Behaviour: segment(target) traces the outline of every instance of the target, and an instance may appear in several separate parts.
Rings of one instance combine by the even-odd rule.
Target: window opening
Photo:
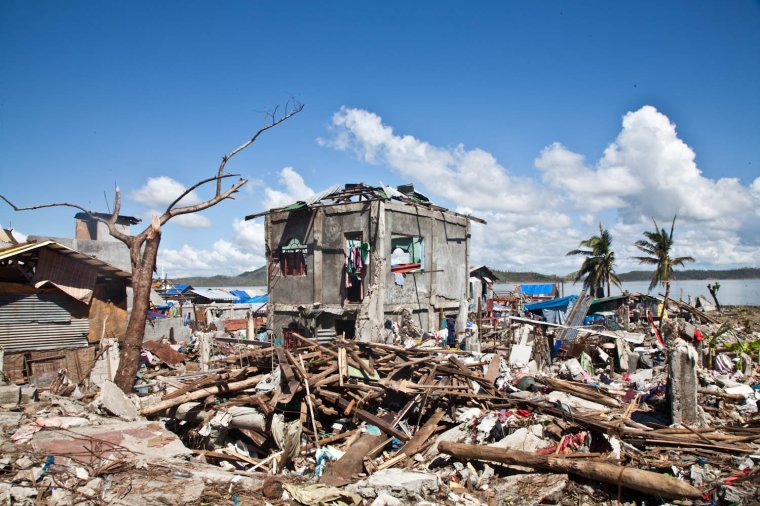
[[[346,320],[338,319],[335,322],[335,331],[338,336],[345,336],[346,339],[355,339],[355,327],[356,321],[347,319]]]
[[[424,242],[422,237],[416,236],[396,236],[391,238],[391,272],[398,274],[413,272],[424,269]]]
[[[360,233],[346,234],[346,256],[344,268],[344,282],[346,301],[356,303],[363,301],[364,285],[363,280],[367,273],[370,260],[369,252],[370,248],[369,244],[362,242],[361,232]]]
[[[292,238],[285,246],[281,247],[280,258],[280,267],[283,276],[305,276],[307,272],[306,258],[307,248],[296,238]]]

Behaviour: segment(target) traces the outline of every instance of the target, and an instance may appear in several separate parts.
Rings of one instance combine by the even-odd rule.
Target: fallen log
[[[266,375],[258,375],[241,381],[205,388],[179,396],[175,398],[165,400],[153,405],[144,408],[140,411],[140,415],[147,416],[159,413],[165,410],[184,403],[201,399],[221,393],[228,393],[246,389],[257,385]]]
[[[439,451],[456,457],[483,460],[546,469],[557,472],[574,474],[588,479],[600,481],[668,499],[685,498],[702,498],[702,492],[686,482],[653,472],[596,461],[580,461],[576,459],[557,458],[520,451],[442,441],[438,446]]]

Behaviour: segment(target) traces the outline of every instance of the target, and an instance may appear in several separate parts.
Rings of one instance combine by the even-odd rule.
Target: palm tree
[[[676,216],[674,217],[669,234],[664,228],[660,229],[653,217],[655,231],[645,231],[643,234],[645,238],[636,242],[635,246],[649,256],[632,257],[642,263],[656,266],[649,287],[650,291],[658,284],[662,284],[665,288],[663,307],[663,313],[667,305],[671,279],[674,266],[683,266],[685,262],[694,262],[694,258],[689,256],[671,258],[671,251],[673,244],[673,235]],[[660,333],[662,326],[662,317],[659,325]]]
[[[615,254],[611,249],[612,237],[608,230],[604,229],[600,222],[599,227],[599,235],[595,235],[579,243],[579,246],[587,249],[576,249],[568,252],[567,255],[581,255],[586,257],[578,271],[574,273],[573,282],[584,281],[584,289],[588,288],[595,297],[603,297],[605,284],[607,289],[607,296],[611,295],[611,282],[621,288],[621,283],[614,271]]]

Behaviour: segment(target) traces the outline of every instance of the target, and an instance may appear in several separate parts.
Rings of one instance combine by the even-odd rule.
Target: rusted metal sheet
[[[108,285],[98,284],[95,289],[94,296],[90,305],[89,312],[90,329],[88,339],[89,343],[99,342],[102,337],[113,338],[121,340],[125,334],[127,325],[126,292],[123,286],[115,284]]]
[[[157,341],[145,341],[142,346],[145,349],[156,355],[160,359],[168,365],[174,365],[187,359],[187,357],[183,354],[175,350],[167,344]]]

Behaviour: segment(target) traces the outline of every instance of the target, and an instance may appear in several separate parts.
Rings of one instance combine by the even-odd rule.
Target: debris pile
[[[338,339],[323,343],[294,333],[286,344],[224,342],[199,333],[192,344],[145,343],[146,364],[134,394],[127,396],[106,379],[99,389],[58,381],[60,394],[23,391],[17,385],[2,385],[2,445],[0,501],[19,503],[98,503],[171,502],[343,504],[570,504],[621,501],[678,500],[701,504],[748,504],[760,495],[760,433],[757,334],[673,303],[670,317],[660,328],[646,318],[614,328],[614,320],[573,327],[508,315],[481,335],[478,352],[447,347],[438,340],[409,336],[397,345]]]

